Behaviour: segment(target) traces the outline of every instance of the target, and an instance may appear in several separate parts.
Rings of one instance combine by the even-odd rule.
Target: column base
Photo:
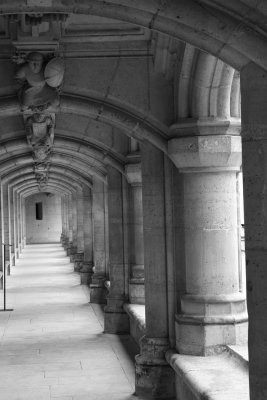
[[[84,255],[83,251],[82,253],[77,253],[73,255],[73,259],[72,262],[74,262],[74,271],[79,272],[80,272],[80,271],[83,267]]]
[[[105,314],[104,315],[104,332],[112,334],[128,334],[130,330],[129,315],[123,310],[123,305],[125,302],[125,298],[108,297],[111,295],[107,295],[107,300],[108,304],[104,309]]]
[[[145,292],[144,279],[136,279],[132,278],[129,283],[129,299],[130,303],[135,304],[139,304],[144,305],[145,303]]]
[[[90,303],[99,304],[106,304],[107,302],[106,298],[108,293],[106,288],[105,287],[94,284],[90,284]]]
[[[13,253],[11,253],[11,265],[14,266],[15,266],[15,254]]]
[[[72,244],[72,242],[69,242],[67,245],[65,251],[66,249],[67,255],[68,256],[72,255],[71,254]]]
[[[194,355],[199,356],[207,356],[221,353],[227,345],[247,344],[248,328],[248,318],[246,308],[246,303],[243,294],[239,293],[235,295],[213,296],[195,296],[185,295],[182,300],[182,310],[185,314],[177,315],[175,324],[176,332],[176,348],[180,354]]]
[[[89,286],[92,280],[93,270],[93,262],[85,261],[83,261],[82,266],[82,267],[79,271],[81,279],[81,284],[83,285],[87,285]]]
[[[70,245],[72,246],[69,248],[69,254],[68,254],[70,257],[70,261],[73,262],[74,262],[74,258],[77,253],[77,246]]]
[[[68,244],[69,246],[69,241],[68,237],[64,236],[65,237],[61,239],[61,242],[64,249],[67,250]]]
[[[140,354],[136,356],[135,372],[136,380],[136,395],[144,398],[148,400],[175,400],[175,375],[174,371],[167,362],[165,358],[166,351],[169,349],[169,343],[167,339],[163,338],[148,338],[145,336],[140,339]]]
[[[7,260],[6,263],[6,270],[7,276],[10,276],[11,275],[10,260]]]
[[[90,288],[90,301],[91,303],[100,304],[105,304],[107,303],[107,299],[108,291],[104,284],[106,277],[103,275],[98,274],[100,275],[94,273],[92,276],[92,281],[89,286]]]

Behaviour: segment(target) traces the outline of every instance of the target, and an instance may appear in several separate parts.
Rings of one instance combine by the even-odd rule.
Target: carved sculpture
[[[40,114],[41,113],[36,113],[29,117],[28,117],[25,123],[26,134],[28,143],[32,148],[36,162],[43,162],[49,155],[53,145],[54,139],[54,121],[52,115]]]
[[[55,118],[55,113],[59,108],[59,90],[63,80],[64,74],[64,67],[63,60],[59,58],[51,58],[47,63],[42,53],[38,52],[32,52],[25,58],[22,53],[12,59],[20,65],[16,75],[16,79],[20,84],[18,95],[23,115],[26,133],[27,141],[33,152],[33,156],[35,175],[40,190],[44,189],[48,181],[48,165],[50,153],[54,142]],[[43,16],[33,15],[32,18],[36,19],[36,23],[40,24],[39,18]]]
[[[59,106],[59,97],[58,90],[63,81],[64,73],[64,66],[63,61],[59,58],[51,59],[46,65],[43,54],[36,52],[31,52],[27,57],[26,62],[21,66],[17,72],[16,77],[17,80],[21,85],[18,95],[22,112],[31,111],[37,113],[45,111],[49,111],[54,112],[58,110]]]
[[[36,163],[35,166],[34,170],[35,172],[35,177],[37,181],[39,188],[40,191],[44,190],[47,184],[48,180],[48,164],[45,162],[39,162],[41,163]]]

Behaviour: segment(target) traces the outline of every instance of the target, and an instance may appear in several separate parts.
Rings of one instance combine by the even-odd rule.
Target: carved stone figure
[[[31,146],[35,156],[35,161],[41,162],[45,160],[49,154],[53,145],[54,139],[54,121],[52,116],[44,114],[35,113],[26,120],[25,125],[26,132],[28,144]]]
[[[44,189],[47,184],[48,180],[48,168],[47,164],[43,163],[40,163],[35,165],[35,177],[37,181],[39,188],[40,191]]]
[[[18,95],[21,106],[21,110],[24,112],[26,111],[41,112],[45,110],[56,112],[59,107],[59,96],[57,88],[60,86],[63,80],[64,72],[64,65],[62,60],[58,58],[51,59],[45,66],[44,57],[40,52],[31,52],[28,56],[26,61],[19,69],[15,77],[21,85]]]
[[[36,179],[38,182],[39,183],[46,183],[48,179],[47,172],[41,172],[43,173],[38,173],[35,175]]]

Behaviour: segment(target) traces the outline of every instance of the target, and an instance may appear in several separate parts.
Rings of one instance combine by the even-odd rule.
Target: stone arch
[[[242,7],[226,6],[220,2],[212,3],[207,0],[196,2],[192,0],[184,0],[177,2],[169,2],[163,3],[159,0],[145,2],[139,1],[124,0],[122,4],[115,1],[102,1],[96,0],[87,4],[83,1],[59,0],[32,7],[21,0],[17,0],[1,5],[1,14],[10,14],[19,12],[59,12],[96,15],[125,21],[160,32],[190,43],[220,58],[237,69],[241,69],[251,61],[266,69],[267,65],[266,57],[259,56],[266,53],[266,43],[258,25],[264,17],[264,12],[259,5],[252,7],[246,5]],[[253,16],[248,18],[249,13]]]

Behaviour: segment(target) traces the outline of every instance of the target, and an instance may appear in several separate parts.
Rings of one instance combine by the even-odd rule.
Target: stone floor
[[[0,312],[0,323],[1,344],[0,351],[0,400],[124,400],[137,399],[134,395],[134,375],[133,356],[138,350],[129,336],[120,336],[103,334],[103,316],[100,306],[89,304],[88,289],[79,284],[79,276],[73,272],[73,267],[59,243],[51,245],[30,245],[26,247],[8,279],[7,307],[14,307],[14,312]]]

